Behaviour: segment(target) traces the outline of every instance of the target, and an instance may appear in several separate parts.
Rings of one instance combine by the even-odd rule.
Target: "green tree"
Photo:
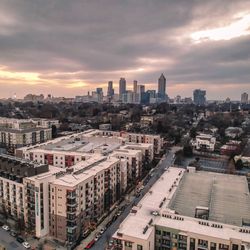
[[[244,166],[244,165],[241,159],[238,159],[235,164],[235,168],[238,170],[241,170]]]
[[[192,146],[188,145],[185,145],[183,148],[183,154],[185,157],[189,157],[193,156],[193,151]]]

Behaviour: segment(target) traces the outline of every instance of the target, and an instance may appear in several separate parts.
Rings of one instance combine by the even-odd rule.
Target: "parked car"
[[[84,231],[83,234],[83,238],[85,239],[86,238],[90,235],[91,231],[88,229]]]
[[[85,249],[89,249],[95,244],[95,240],[93,240],[89,242],[85,248]]]
[[[100,229],[100,234],[102,234],[106,231],[106,227]]]
[[[106,227],[108,227],[112,224],[112,220],[110,221],[106,224]]]
[[[8,225],[3,225],[2,228],[3,229],[6,231],[9,231],[10,229]]]
[[[25,241],[21,236],[17,236],[16,239],[19,243],[23,243]]]
[[[27,242],[23,242],[22,244],[26,249],[30,249],[31,247],[29,243]]]
[[[17,233],[13,230],[11,230],[10,233],[11,236],[16,237],[17,235]]]
[[[94,240],[97,241],[98,241],[101,236],[101,233],[99,231],[96,235]]]

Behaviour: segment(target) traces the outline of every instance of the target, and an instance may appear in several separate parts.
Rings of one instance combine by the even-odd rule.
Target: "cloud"
[[[108,0],[104,1],[98,0],[36,0],[1,0],[0,5],[0,65],[4,65],[4,72],[0,73],[0,81],[9,84],[1,85],[2,95],[7,96],[18,84],[23,86],[21,93],[32,91],[48,93],[52,90],[54,95],[76,95],[106,84],[108,80],[113,80],[116,84],[120,77],[126,77],[129,83],[136,79],[145,84],[150,88],[157,87],[156,83],[160,73],[164,72],[167,77],[170,95],[175,95],[178,91],[182,92],[181,84],[185,86],[185,95],[190,95],[194,86],[200,85],[205,88],[209,86],[220,86],[226,89],[229,83],[238,86],[245,86],[244,91],[250,91],[248,70],[250,49],[250,39],[249,30],[247,24],[238,34],[229,29],[243,23],[242,20],[247,20],[247,14],[250,9],[250,3],[246,0],[213,0],[209,1],[185,0]],[[229,34],[231,39],[217,39],[226,30]],[[192,37],[199,41],[206,38],[205,42],[194,44]],[[239,89],[231,95],[239,96],[241,89]],[[211,98],[218,93],[210,91]],[[32,89],[28,88],[32,84]]]

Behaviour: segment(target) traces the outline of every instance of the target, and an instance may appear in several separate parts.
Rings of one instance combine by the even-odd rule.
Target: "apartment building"
[[[211,152],[214,151],[216,142],[216,138],[214,136],[207,134],[200,134],[196,136],[195,140],[192,141],[192,144],[193,146],[196,150],[209,151]]]
[[[36,162],[47,164],[62,168],[67,168],[73,166],[79,162],[84,161],[90,158],[91,158],[91,154],[88,154],[79,152],[75,152],[58,150],[47,150],[38,148],[34,148],[23,152],[26,152],[21,155],[26,159],[32,160]]]
[[[164,249],[203,250],[246,250],[250,249],[250,227],[249,223],[250,213],[250,197],[246,177],[242,176],[226,175],[216,173],[204,172],[186,171],[182,169],[170,167],[152,187],[137,206],[133,207],[130,213],[113,236],[115,242],[112,249],[139,250],[160,250]]]
[[[137,183],[137,182],[140,178],[142,174],[142,154],[141,150],[133,150],[125,149],[122,147],[119,149],[114,151],[111,155],[112,156],[117,158],[126,160],[127,172],[127,185],[131,187],[132,185]]]
[[[23,129],[27,128],[36,127],[51,128],[52,126],[53,125],[57,127],[58,128],[60,124],[59,121],[60,120],[52,119],[37,118],[23,119],[10,118],[4,117],[0,117],[0,126],[2,126],[14,129]]]
[[[26,145],[33,145],[35,144],[44,142],[51,139],[52,137],[52,130],[51,128],[43,127],[38,127],[35,123],[30,120],[23,120],[4,118],[0,118],[0,147],[6,148],[10,153],[14,153],[15,149],[22,147]]]
[[[91,133],[96,134],[94,133],[106,136],[120,137],[125,139],[126,142],[139,143],[141,143],[152,144],[154,149],[154,154],[159,154],[161,150],[163,145],[163,141],[161,137],[158,135],[139,134],[126,132],[122,131],[123,132],[111,131],[94,131]]]
[[[78,163],[77,166],[73,167],[73,172],[65,175],[51,182],[50,187],[50,202],[51,206],[50,211],[50,235],[55,238],[63,242],[67,242],[73,244],[82,234],[85,230],[98,222],[102,218],[104,214],[109,212],[111,208],[121,197],[121,160],[114,157],[100,157],[99,160],[94,163]]]
[[[20,227],[26,227],[33,231],[36,236],[40,237],[47,234],[45,225],[49,222],[45,214],[48,207],[48,198],[46,195],[47,184],[46,179],[55,178],[56,174],[62,171],[62,169],[58,169],[44,164],[40,164],[6,155],[0,155],[0,195],[1,213],[13,219],[18,223]],[[38,193],[41,186],[44,190],[44,196],[38,194],[34,185],[34,197],[30,198],[30,184],[41,179],[38,189]],[[30,227],[29,222],[33,217],[33,215],[37,217],[37,221],[33,221],[32,227]],[[39,225],[43,226],[43,231],[39,229]],[[43,219],[43,225],[38,220]],[[43,213],[41,217],[39,213]]]

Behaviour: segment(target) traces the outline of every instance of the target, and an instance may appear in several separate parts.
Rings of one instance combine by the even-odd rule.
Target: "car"
[[[120,209],[117,213],[117,216],[120,216],[122,212]]]
[[[17,236],[16,239],[19,243],[23,243],[25,241],[21,236]]]
[[[11,230],[10,233],[11,236],[16,237],[17,235],[17,233],[13,230]]]
[[[29,243],[27,242],[23,242],[22,244],[26,249],[30,249],[31,247]]]
[[[85,248],[85,249],[89,249],[95,244],[95,240],[93,240],[89,242]]]
[[[110,221],[106,224],[106,227],[108,227],[112,224],[112,220]]]
[[[100,234],[103,234],[106,230],[105,226],[104,228],[101,228],[100,230]]]
[[[6,231],[9,231],[10,229],[8,225],[3,225],[2,228],[3,229]]]
[[[101,233],[99,231],[96,235],[94,240],[97,241],[98,241],[101,236]]]
[[[90,235],[91,231],[88,229],[84,231],[83,234],[83,238],[85,239],[86,238]]]
[[[108,244],[109,247],[112,247],[114,243],[113,239],[112,241],[111,239]]]

